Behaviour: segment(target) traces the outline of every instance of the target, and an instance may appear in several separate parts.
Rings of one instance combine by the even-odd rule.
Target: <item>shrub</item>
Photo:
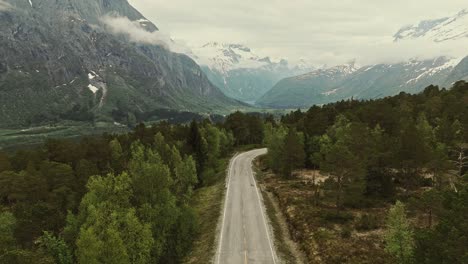
[[[344,224],[350,221],[354,218],[352,214],[347,212],[326,212],[322,214],[322,219],[325,223],[329,223],[329,222],[333,223]]]
[[[379,221],[377,217],[378,216],[367,214],[363,214],[359,219],[355,225],[356,230],[362,231],[366,231],[373,230],[379,228]]]
[[[352,234],[352,230],[350,226],[347,225],[343,227],[340,234],[342,238],[347,239],[345,238],[350,238]]]

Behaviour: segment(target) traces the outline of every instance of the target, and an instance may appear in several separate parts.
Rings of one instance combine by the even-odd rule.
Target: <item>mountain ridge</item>
[[[283,78],[307,72],[315,68],[303,60],[296,65],[290,65],[288,61],[284,59],[273,59],[268,56],[261,56],[255,53],[255,51],[243,44],[238,44],[214,42],[210,42],[198,47],[193,47],[190,56],[201,65],[203,70],[211,81],[223,91],[225,95],[246,102],[252,102],[258,99],[264,94],[276,83]]]
[[[439,57],[431,60],[410,60],[405,62],[393,64],[382,64],[370,65],[357,68],[347,65],[336,66],[328,69],[323,69],[297,76],[284,79],[277,83],[272,89],[256,102],[259,106],[278,108],[301,108],[324,104],[351,98],[358,99],[372,99],[395,95],[401,92],[416,93],[421,91],[429,85],[436,85],[447,87],[460,80],[468,80],[468,56],[462,59],[458,58]]]
[[[156,26],[144,17],[125,0],[110,1],[106,0],[93,1],[87,0],[59,0],[55,5],[45,0],[24,0],[10,1],[11,8],[0,12],[0,54],[6,54],[0,60],[0,127],[26,126],[65,119],[129,123],[134,122],[136,114],[160,108],[199,112],[227,111],[231,108],[242,107],[241,103],[227,97],[209,81],[198,65],[186,55],[173,53],[161,46],[131,41],[127,36],[110,33],[101,19],[104,15],[125,17],[132,23],[136,23],[149,34],[158,30]]]

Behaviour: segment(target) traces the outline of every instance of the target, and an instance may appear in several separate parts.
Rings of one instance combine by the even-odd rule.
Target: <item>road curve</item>
[[[215,258],[215,264],[276,264],[277,260],[264,209],[262,197],[253,176],[252,165],[252,161],[257,157],[266,153],[267,149],[258,149],[236,155],[232,160],[229,167],[226,193],[221,225],[218,242],[218,247]]]

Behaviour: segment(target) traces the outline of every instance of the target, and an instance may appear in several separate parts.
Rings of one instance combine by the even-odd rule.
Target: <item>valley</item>
[[[0,264],[251,264],[464,264],[468,263],[468,85],[468,13],[465,2],[416,1],[298,1],[73,0],[0,0]]]

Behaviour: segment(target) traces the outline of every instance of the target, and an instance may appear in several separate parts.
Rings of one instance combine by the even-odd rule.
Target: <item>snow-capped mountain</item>
[[[447,17],[438,19],[422,21],[415,25],[406,26],[400,29],[394,36],[394,40],[396,41],[412,39],[421,38],[429,40],[436,42],[441,42],[449,40],[456,40],[468,37],[468,10],[464,9],[457,14],[451,17]]]
[[[252,49],[241,44],[225,44],[217,42],[211,42],[199,47],[192,48],[192,53],[187,55],[192,57],[197,63],[201,65],[203,70],[211,81],[223,91],[226,95],[239,100],[247,102],[253,102],[269,90],[277,82],[283,78],[308,72],[314,69],[306,60],[301,60],[295,65],[290,65],[287,60],[281,59],[274,60],[267,56],[261,56],[255,53]]]
[[[320,98],[336,93],[336,88],[346,79],[351,75],[358,70],[358,69],[354,63],[336,66],[326,69],[319,69],[308,73],[293,77],[286,78],[280,81],[256,102],[258,105],[276,108],[292,108],[309,106],[313,104],[320,103]]]
[[[258,105],[277,108],[297,108],[308,107],[315,104],[324,104],[349,98],[362,99],[372,99],[395,95],[401,92],[417,93],[430,85],[438,85],[442,87],[450,87],[454,82],[468,79],[468,57],[461,59],[441,57],[430,60],[419,60],[413,59],[406,62],[394,64],[377,64],[357,68],[354,64],[337,66],[327,69],[318,70],[294,77],[283,79],[261,98],[257,101]]]

